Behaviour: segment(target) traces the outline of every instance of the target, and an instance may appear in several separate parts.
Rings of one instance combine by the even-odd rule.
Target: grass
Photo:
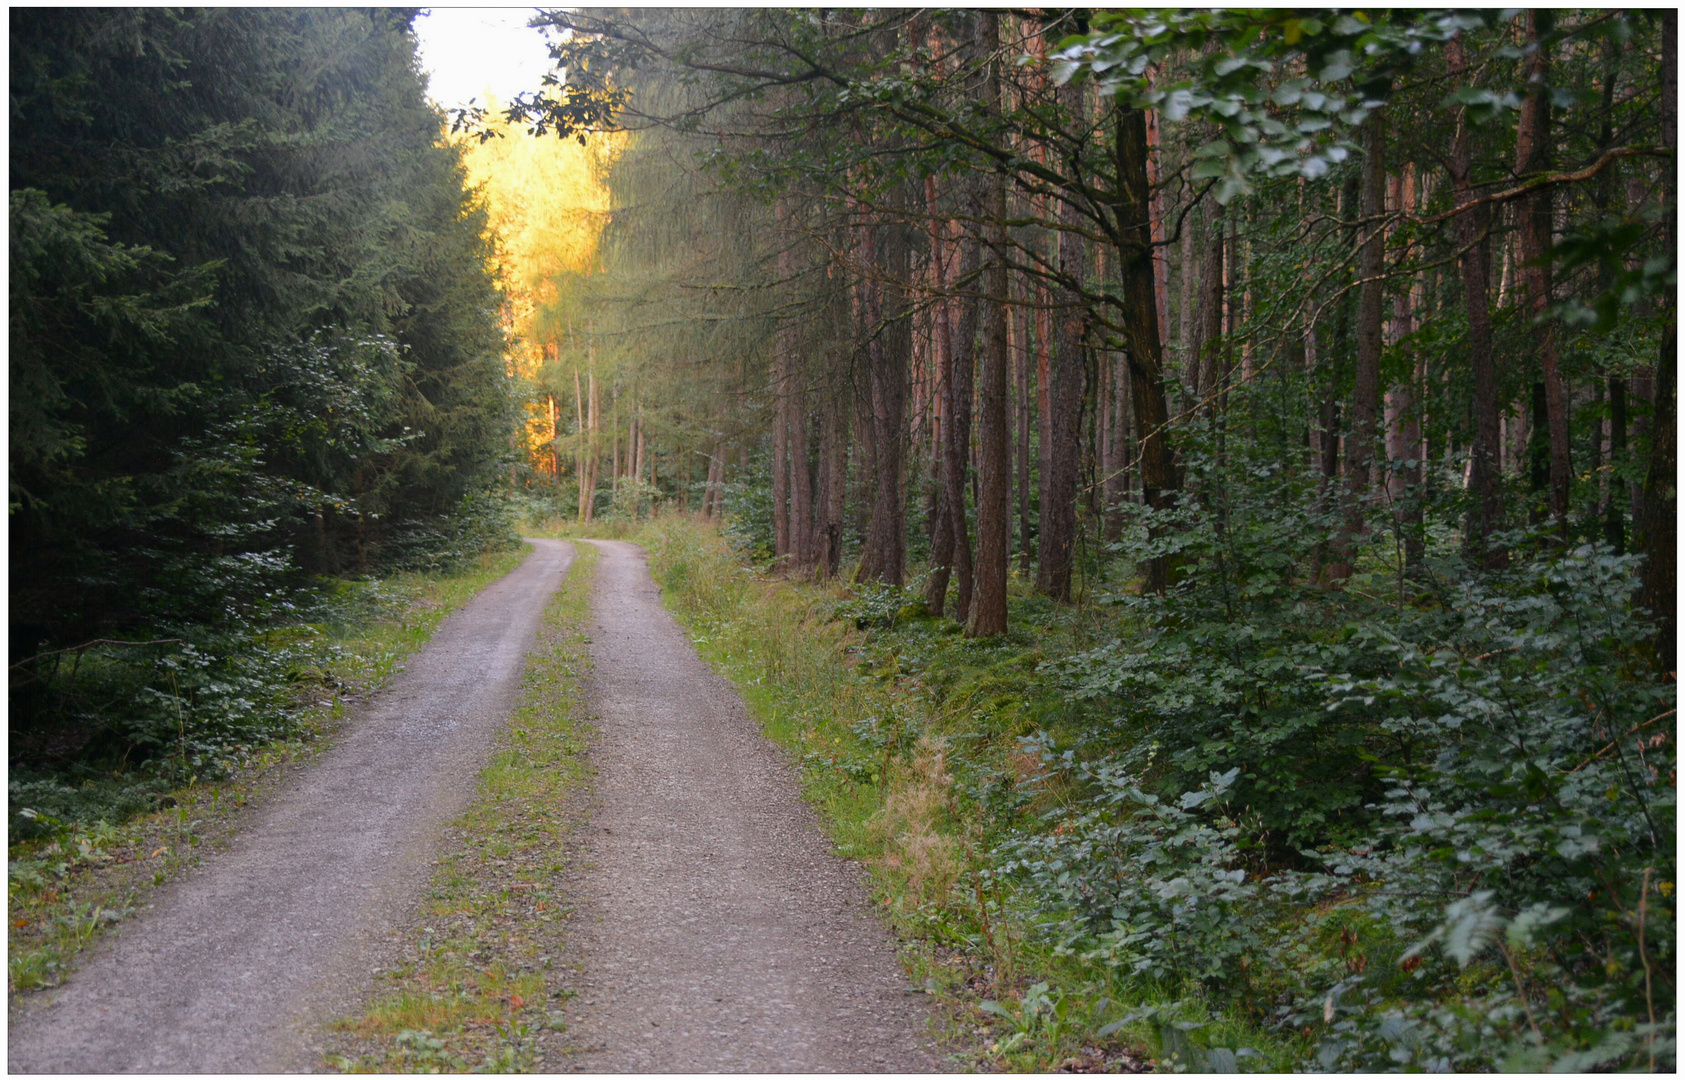
[[[520,527],[521,535],[540,538],[567,539],[604,539],[623,540],[633,538],[643,527],[643,523],[624,517],[604,517],[585,523],[579,522],[574,517],[557,515],[525,520]]]
[[[403,574],[360,588],[380,594],[378,604],[342,605],[345,614],[332,622],[291,628],[277,635],[321,637],[322,668],[297,686],[295,738],[251,749],[240,768],[225,779],[189,783],[159,798],[162,809],[120,821],[66,827],[52,836],[10,844],[8,870],[8,1001],[15,1006],[21,994],[58,985],[71,971],[78,953],[145,903],[150,892],[198,863],[204,851],[222,846],[238,829],[243,811],[275,788],[293,768],[311,760],[330,744],[351,700],[373,693],[400,669],[404,660],[428,641],[443,618],[490,583],[513,569],[528,553],[523,547],[484,555],[474,564],[453,574]]]
[[[537,643],[528,658],[520,703],[490,763],[482,770],[476,801],[447,831],[447,842],[423,902],[403,931],[403,959],[382,976],[385,985],[363,1011],[336,1023],[336,1044],[324,1064],[344,1072],[533,1071],[560,1055],[569,968],[563,959],[572,905],[554,884],[568,867],[576,812],[573,797],[589,778],[584,753],[590,734],[579,682],[588,662],[585,627],[597,550],[581,543],[571,570],[544,613]]]

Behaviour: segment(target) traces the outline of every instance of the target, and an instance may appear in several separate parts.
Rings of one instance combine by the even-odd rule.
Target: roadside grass
[[[1032,675],[1042,657],[1083,628],[1014,581],[1012,633],[995,641],[968,641],[955,626],[886,591],[766,577],[743,565],[713,527],[686,516],[668,514],[631,537],[645,547],[665,600],[710,663],[738,687],[768,734],[798,761],[805,796],[821,810],[837,852],[869,866],[882,912],[903,939],[903,958],[913,982],[934,996],[955,1062],[984,1071],[1135,1071],[1153,1066],[1204,1071],[1226,1067],[1230,1051],[1249,1047],[1261,1056],[1235,1063],[1249,1071],[1291,1069],[1299,1050],[1243,1016],[1210,1015],[1169,989],[1085,961],[1038,935],[1007,884],[990,875],[987,854],[1002,825],[1069,799],[1070,785],[1025,751],[1021,737],[1060,724],[1063,702],[1037,693]]]
[[[573,905],[555,886],[573,859],[574,799],[589,778],[585,754],[590,734],[580,683],[587,666],[589,599],[598,552],[578,543],[572,568],[544,612],[537,643],[527,660],[521,701],[492,759],[479,776],[479,795],[466,813],[449,827],[429,890],[402,932],[403,958],[381,976],[385,986],[362,1013],[339,1020],[325,1066],[345,1072],[532,1071],[560,1061],[570,969],[564,959]]]
[[[449,574],[404,574],[374,582],[343,584],[343,603],[331,605],[324,621],[273,631],[269,645],[310,641],[318,665],[294,686],[295,737],[250,749],[233,775],[213,781],[194,781],[159,796],[157,810],[122,821],[63,826],[50,835],[8,845],[8,998],[14,1007],[27,992],[57,986],[71,971],[78,953],[144,905],[152,891],[198,863],[203,852],[223,846],[237,832],[244,811],[274,789],[294,767],[309,762],[329,746],[350,705],[380,689],[402,666],[404,660],[428,641],[445,616],[519,564],[529,552],[525,546],[484,554],[468,568]]]
[[[539,538],[564,539],[601,539],[620,540],[631,539],[646,523],[627,517],[617,516],[600,518],[583,524],[569,514],[525,518],[516,526],[521,535]]]

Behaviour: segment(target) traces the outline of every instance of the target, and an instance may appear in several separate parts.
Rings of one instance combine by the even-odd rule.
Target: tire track
[[[595,541],[601,552],[593,601],[591,701],[599,733],[591,750],[597,776],[578,893],[581,990],[568,1015],[575,1070],[597,1072],[928,1071],[939,1067],[926,1038],[928,1012],[923,995],[910,994],[889,933],[871,912],[860,868],[833,855],[812,811],[801,802],[790,763],[760,732],[733,688],[708,668],[665,608],[636,545]]]

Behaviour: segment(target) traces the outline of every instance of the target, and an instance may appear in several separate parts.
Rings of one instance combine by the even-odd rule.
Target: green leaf
[[[1493,890],[1482,890],[1448,906],[1445,913],[1443,944],[1445,950],[1463,968],[1489,946],[1504,926],[1504,919],[1492,905]]]
[[[1330,54],[1326,60],[1318,76],[1323,82],[1335,82],[1347,78],[1354,69],[1354,62],[1351,53],[1347,50],[1341,49]]]
[[[1515,947],[1526,947],[1532,944],[1535,936],[1539,930],[1557,922],[1571,914],[1571,910],[1564,907],[1555,907],[1545,902],[1537,902],[1522,910],[1510,923],[1505,932],[1506,939]]]

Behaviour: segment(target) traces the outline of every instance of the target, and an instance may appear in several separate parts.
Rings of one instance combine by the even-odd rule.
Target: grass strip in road
[[[597,550],[577,543],[574,564],[544,612],[536,644],[528,657],[520,703],[479,782],[479,795],[466,813],[449,826],[434,876],[419,909],[400,931],[400,959],[381,976],[384,984],[362,1014],[339,1020],[326,1066],[346,1072],[528,1071],[557,1068],[564,1052],[562,1006],[571,995],[566,949],[573,907],[559,885],[573,855],[572,837],[580,811],[577,798],[589,777],[585,753],[590,735],[581,684],[588,662],[586,623]]]
[[[160,810],[121,821],[69,827],[55,835],[8,846],[8,997],[12,1007],[28,992],[58,985],[71,971],[78,953],[144,905],[153,890],[200,862],[203,853],[223,846],[238,831],[244,812],[273,790],[298,766],[313,760],[330,745],[352,702],[372,695],[402,669],[403,661],[428,642],[444,618],[491,583],[513,570],[531,551],[525,544],[485,554],[465,568],[448,574],[402,574],[377,581],[344,585],[368,602],[346,602],[341,616],[324,623],[291,627],[277,633],[317,638],[320,667],[294,687],[297,737],[253,748],[232,776],[192,783],[163,795]]]

